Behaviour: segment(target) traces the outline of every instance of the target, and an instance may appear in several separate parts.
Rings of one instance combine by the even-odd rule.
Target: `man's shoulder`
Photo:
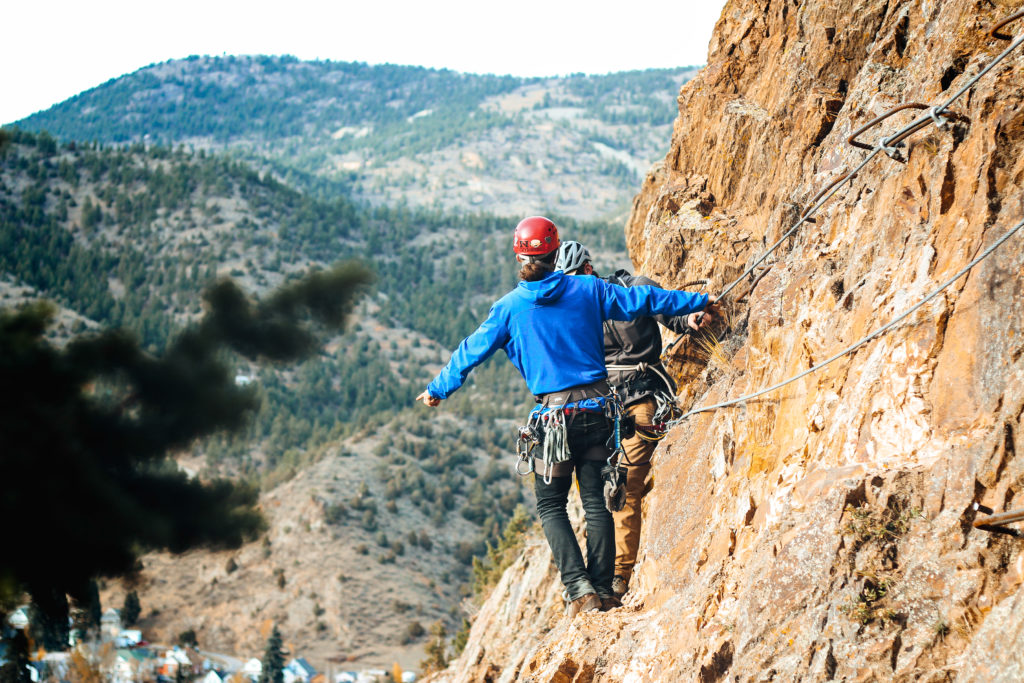
[[[618,269],[610,276],[606,280],[612,283],[627,287],[638,286],[659,286],[657,282],[643,275],[634,275],[625,269]]]
[[[623,286],[629,286],[633,276],[625,269],[618,269],[610,275],[601,277],[601,279],[608,283]]]
[[[508,310],[514,308],[518,305],[522,305],[524,298],[521,288],[517,286],[508,292],[496,301],[491,306],[492,311],[496,311]]]

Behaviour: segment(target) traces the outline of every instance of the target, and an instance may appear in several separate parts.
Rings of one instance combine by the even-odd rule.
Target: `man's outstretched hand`
[[[709,326],[714,319],[721,316],[721,302],[714,295],[709,295],[707,304],[705,308],[702,312],[690,314],[687,318],[687,322],[690,327],[695,330],[701,330]]]
[[[415,401],[422,401],[426,406],[431,407],[436,407],[440,404],[442,399],[430,395],[428,391],[424,390],[421,394],[416,397]]]

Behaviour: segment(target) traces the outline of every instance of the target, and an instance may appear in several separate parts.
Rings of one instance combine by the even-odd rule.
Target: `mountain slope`
[[[323,670],[329,660],[357,662],[351,666],[389,668],[395,660],[407,668],[417,668],[428,628],[439,619],[454,631],[462,617],[458,604],[467,590],[463,583],[473,554],[480,554],[478,522],[463,512],[467,499],[480,506],[483,490],[510,513],[522,498],[503,453],[458,447],[458,455],[437,466],[412,454],[435,444],[454,443],[469,425],[462,419],[445,414],[430,424],[411,418],[389,424],[379,433],[332,443],[324,457],[300,470],[295,477],[262,494],[260,504],[270,526],[262,540],[229,552],[194,551],[178,557],[164,552],[145,556],[140,580],[130,587],[138,592],[144,613],[140,626],[153,642],[174,642],[180,633],[193,629],[203,649],[248,658],[262,654],[270,624],[277,625],[292,650]],[[120,606],[127,586],[113,585],[101,593],[104,604]],[[387,436],[411,427],[418,431],[403,436],[400,448]]]
[[[469,74],[415,67],[339,62],[305,62],[289,57],[192,57],[153,65],[106,83],[17,123],[28,130],[46,130],[64,140],[95,140],[106,143],[154,142],[230,148],[293,183],[325,191],[324,179],[351,186],[356,197],[387,205],[399,202],[462,212],[483,210],[509,215],[553,212],[587,219],[624,211],[640,176],[663,151],[663,142],[674,113],[673,100],[679,85],[696,71],[691,68],[663,69],[595,76],[535,79]]]
[[[1017,538],[972,526],[984,511],[1017,509],[1024,475],[1020,418],[1024,409],[1023,311],[1024,233],[1019,233],[905,322],[824,368],[754,400],[692,416],[670,433],[655,456],[654,487],[646,502],[640,565],[622,609],[563,621],[554,578],[533,569],[550,556],[533,548],[511,569],[473,627],[464,655],[435,680],[639,681],[644,680],[1019,680],[1024,564]],[[671,285],[706,276],[718,292],[790,228],[828,187],[872,153],[845,143],[858,128],[902,102],[944,103],[1011,43],[987,36],[988,27],[1020,10],[1019,3],[813,1],[772,3],[732,0],[726,5],[711,42],[708,67],[683,88],[670,153],[646,181],[634,205],[626,240],[640,270]],[[1019,47],[950,108],[964,119],[940,129],[928,123],[908,138],[895,161],[880,151],[769,259],[770,270],[740,284],[722,342],[701,365],[684,346],[674,360],[687,406],[708,405],[769,387],[830,358],[907,310],[1024,218],[1024,50]],[[921,111],[902,111],[864,135],[870,147],[899,130]],[[1019,21],[1005,29],[1019,37],[1024,31]]]
[[[512,474],[508,445],[512,422],[526,411],[530,398],[508,362],[487,363],[444,409],[430,415],[411,401],[447,359],[448,350],[479,323],[489,304],[514,284],[515,261],[508,257],[508,233],[516,219],[485,215],[457,216],[406,209],[368,209],[343,198],[319,200],[224,156],[137,144],[116,148],[57,142],[49,136],[15,132],[0,160],[0,307],[46,296],[61,304],[56,341],[103,326],[129,328],[154,353],[201,312],[201,290],[215,278],[229,276],[251,291],[261,293],[306,270],[353,257],[368,263],[379,279],[355,313],[348,333],[327,340],[319,357],[294,367],[257,367],[229,357],[238,376],[259,386],[263,401],[251,424],[239,434],[209,439],[176,456],[180,466],[197,475],[229,474],[262,484],[261,504],[270,526],[266,539],[233,553],[194,552],[185,557],[147,555],[139,586],[146,632],[169,641],[191,627],[208,650],[256,655],[264,622],[273,619],[287,638],[320,665],[330,656],[376,654],[380,666],[423,643],[426,634],[408,630],[414,620],[425,627],[440,619],[453,631],[461,621],[457,605],[468,589],[472,558],[484,553],[529,493]],[[565,221],[565,227],[604,257],[623,255],[621,228],[606,223]],[[125,587],[112,584],[104,593],[105,605],[120,605]],[[467,246],[452,249],[453,237]]]

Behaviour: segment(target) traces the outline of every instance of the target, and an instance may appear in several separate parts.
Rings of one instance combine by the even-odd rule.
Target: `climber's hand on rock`
[[[436,407],[440,404],[442,399],[430,395],[428,391],[424,390],[421,394],[416,397],[415,401],[421,401],[429,407]]]

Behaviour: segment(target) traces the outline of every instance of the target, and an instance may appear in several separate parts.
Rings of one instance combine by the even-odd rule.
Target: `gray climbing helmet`
[[[555,270],[564,272],[568,274],[572,274],[587,262],[591,261],[591,257],[589,252],[581,243],[574,241],[564,241],[559,247],[555,265]]]

